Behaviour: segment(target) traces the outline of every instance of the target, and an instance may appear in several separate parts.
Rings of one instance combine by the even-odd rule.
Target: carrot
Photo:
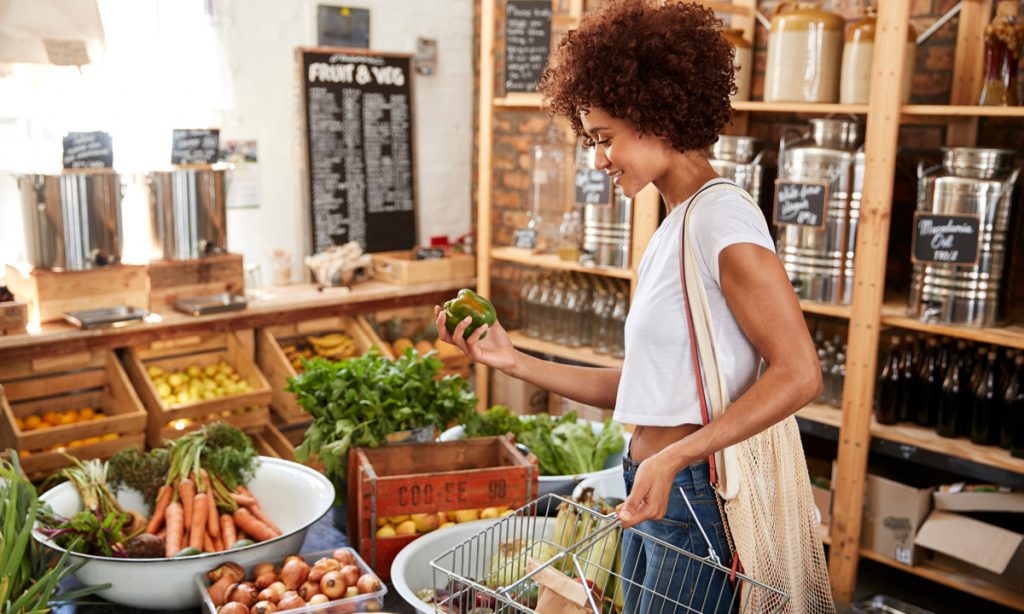
[[[177,502],[172,502],[166,506],[165,510],[166,520],[165,555],[169,558],[181,551],[182,549],[184,526],[184,515],[181,504]]]
[[[146,529],[146,533],[156,534],[164,520],[167,506],[171,503],[172,490],[169,486],[165,485],[160,487],[154,507],[153,515]]]
[[[234,512],[233,517],[236,525],[257,541],[266,541],[274,538],[278,536],[272,528],[257,518],[245,507],[240,507]]]
[[[203,538],[206,532],[205,530],[207,519],[208,509],[207,499],[208,495],[205,493],[198,493],[194,500],[194,506],[190,531],[189,545],[199,550],[203,550]]]
[[[216,538],[220,536],[219,518],[216,501],[209,476],[205,469],[201,469],[201,475],[208,497],[207,531],[210,533],[211,537]]]
[[[230,548],[237,540],[237,534],[235,525],[232,516],[228,514],[220,515],[221,532],[223,540],[223,544],[225,548]]]
[[[203,531],[203,539],[202,537],[203,544],[202,551],[208,553],[213,552],[217,552],[216,547],[210,535],[205,531]]]
[[[191,527],[191,523],[193,508],[193,504],[196,493],[195,483],[191,480],[186,478],[180,481],[177,488],[184,512],[184,518],[185,526]]]
[[[252,497],[246,495],[236,494],[232,494],[232,499],[239,505],[247,507],[250,507],[258,505],[257,501]]]
[[[221,537],[213,537],[212,539],[214,547],[216,552],[219,552],[225,550],[225,548]]]
[[[251,505],[239,503],[241,505],[245,505],[255,517],[265,523],[279,535],[283,534],[280,528],[268,517],[264,513],[260,507],[258,501],[245,486],[239,485],[235,491],[254,501]]]

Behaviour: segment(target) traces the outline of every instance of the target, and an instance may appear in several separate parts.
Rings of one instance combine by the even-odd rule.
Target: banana
[[[352,341],[351,337],[340,333],[332,333],[319,337],[309,336],[308,340],[314,347],[321,348],[329,348],[337,346],[347,341]]]

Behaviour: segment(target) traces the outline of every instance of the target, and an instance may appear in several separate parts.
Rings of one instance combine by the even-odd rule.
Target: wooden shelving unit
[[[876,560],[877,554],[859,550],[863,497],[870,443],[889,442],[1024,475],[1024,461],[1010,457],[1003,449],[977,446],[965,440],[945,440],[930,430],[911,425],[879,426],[872,415],[880,333],[889,326],[1024,349],[1024,326],[970,329],[922,323],[905,315],[902,305],[887,304],[884,294],[887,253],[899,132],[902,124],[946,124],[946,146],[975,146],[979,118],[1024,118],[1024,108],[974,107],[981,85],[982,33],[992,13],[992,0],[965,0],[960,6],[950,105],[903,105],[900,100],[903,66],[890,60],[903,55],[909,23],[911,0],[889,0],[876,4],[878,22],[874,51],[874,70],[870,98],[867,105],[736,102],[733,122],[727,129],[730,134],[746,134],[751,114],[859,115],[866,121],[864,182],[856,249],[853,303],[846,307],[802,301],[801,308],[805,313],[849,320],[849,332],[843,410],[814,404],[797,412],[800,418],[828,425],[839,434],[829,553],[830,576],[836,601],[849,604],[854,599],[859,557]],[[494,96],[494,33],[497,23],[496,0],[483,0],[481,54],[484,59],[481,77],[478,218],[481,257],[478,272],[480,288],[487,293],[491,258],[544,267],[539,261],[525,262],[500,248],[491,249],[491,184],[492,114],[508,110],[541,110],[539,95]],[[1024,598],[974,578],[929,564],[910,568],[885,558],[884,563],[974,595],[1024,611]],[[591,364],[614,366],[620,365],[584,349],[566,348],[513,333],[513,341],[518,347]],[[632,261],[634,268],[658,222],[656,194],[635,210],[643,216],[639,225],[634,218]],[[712,8],[732,15],[732,27],[742,28],[748,41],[755,37],[754,11],[758,0],[736,0],[732,3],[711,2]],[[583,0],[571,1],[573,16],[582,16]]]
[[[561,260],[556,254],[536,254],[529,250],[512,247],[493,247],[490,253],[491,259],[515,263],[552,270],[570,271],[628,280],[632,280],[634,275],[631,269],[600,267],[586,267],[574,261]]]
[[[615,368],[621,368],[623,360],[610,355],[597,353],[591,347],[584,347],[576,348],[528,336],[519,331],[509,331],[508,335],[514,346],[520,349],[536,352],[591,365]]]

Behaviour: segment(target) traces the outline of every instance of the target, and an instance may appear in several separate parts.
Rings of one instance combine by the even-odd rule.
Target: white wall
[[[244,254],[247,262],[260,263],[264,284],[274,278],[270,254],[275,248],[291,251],[296,278],[309,243],[308,216],[301,172],[301,146],[299,85],[294,48],[316,44],[315,0],[221,0],[217,5],[218,17],[222,22],[235,89],[237,114],[222,126],[222,138],[256,138],[262,176],[263,206],[253,210],[242,209],[229,211],[229,248]],[[367,0],[335,3],[370,10],[370,43],[372,50],[413,53],[418,35],[438,40],[438,71],[432,76],[415,76],[415,146],[419,237],[424,244],[433,235],[460,236],[470,230],[473,78],[472,55],[473,51],[472,4],[469,0]]]

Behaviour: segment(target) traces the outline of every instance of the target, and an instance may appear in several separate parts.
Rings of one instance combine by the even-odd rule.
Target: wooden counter
[[[196,317],[170,312],[160,313],[149,322],[117,329],[81,330],[66,324],[46,324],[39,331],[20,335],[0,336],[0,366],[10,361],[106,348],[120,348],[153,341],[212,331],[232,331],[336,315],[345,315],[384,309],[427,304],[439,304],[452,297],[459,288],[475,287],[475,278],[466,278],[426,284],[398,285],[373,280],[354,285],[352,289],[330,288],[321,292],[311,283],[267,289],[261,298],[250,301],[246,310]]]

